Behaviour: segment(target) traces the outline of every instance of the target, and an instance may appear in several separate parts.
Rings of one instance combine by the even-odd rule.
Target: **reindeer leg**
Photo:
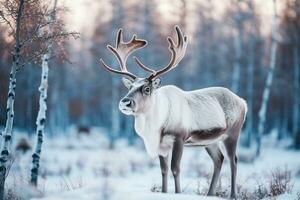
[[[214,164],[214,170],[212,178],[210,185],[209,190],[207,195],[210,196],[215,195],[216,186],[218,181],[222,165],[224,158],[224,157],[218,145],[214,144],[215,145],[211,145],[205,148],[207,152],[211,158]]]
[[[183,151],[183,145],[184,143],[182,138],[178,137],[177,137],[173,145],[172,157],[171,164],[171,170],[174,178],[175,184],[175,193],[181,193],[180,180],[180,164]]]
[[[159,156],[160,164],[161,171],[162,175],[162,191],[163,193],[167,193],[167,187],[168,171],[168,156],[164,157],[163,156]]]
[[[232,199],[236,199],[236,182],[237,164],[236,147],[237,143],[237,139],[231,138],[229,137],[224,141],[224,145],[226,149],[228,155],[229,161],[230,159],[231,175],[231,193],[230,198]]]

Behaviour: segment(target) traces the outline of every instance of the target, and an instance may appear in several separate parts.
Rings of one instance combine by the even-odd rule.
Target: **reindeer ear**
[[[156,78],[156,79],[152,81],[152,85],[154,89],[158,88],[160,86],[161,80],[158,78]]]
[[[122,81],[126,88],[129,89],[131,88],[133,81],[134,80],[124,77],[122,77]]]

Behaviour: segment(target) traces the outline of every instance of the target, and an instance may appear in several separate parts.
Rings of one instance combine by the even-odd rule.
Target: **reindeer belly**
[[[226,129],[219,128],[215,128],[210,130],[206,130],[192,131],[189,135],[189,136],[185,141],[184,145],[187,146],[205,146],[210,145],[217,142],[225,140],[228,136],[226,133]]]

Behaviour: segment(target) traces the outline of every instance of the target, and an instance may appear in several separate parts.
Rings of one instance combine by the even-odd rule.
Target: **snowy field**
[[[182,163],[181,178],[182,194],[174,194],[173,178],[170,172],[168,194],[159,194],[161,181],[159,163],[158,159],[152,160],[147,156],[140,139],[134,147],[129,147],[125,141],[121,140],[117,142],[115,150],[108,150],[108,141],[103,135],[104,130],[98,129],[93,129],[90,135],[78,135],[74,130],[65,136],[54,139],[45,138],[42,156],[38,191],[26,186],[29,178],[31,155],[31,151],[24,154],[18,152],[15,156],[13,165],[11,169],[7,185],[11,192],[21,194],[25,199],[54,200],[97,200],[106,199],[119,200],[123,199],[130,200],[176,200],[222,199],[230,194],[230,176],[229,163],[225,159],[217,189],[218,197],[205,197],[212,172],[212,162],[203,148],[185,148]],[[253,161],[253,151],[239,148],[240,161],[238,165],[237,187],[239,194],[239,199],[254,199],[254,195],[266,199],[300,199],[300,152],[284,150],[280,145],[275,146],[265,142],[261,157]],[[287,192],[275,198],[269,196],[271,185],[275,181],[274,177],[279,178],[287,188]]]

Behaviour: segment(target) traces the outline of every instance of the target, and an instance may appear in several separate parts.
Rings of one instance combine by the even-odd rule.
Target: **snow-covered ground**
[[[121,140],[117,142],[115,150],[108,150],[108,142],[103,133],[103,129],[94,129],[90,135],[78,135],[72,131],[67,135],[53,139],[45,138],[41,161],[39,185],[38,191],[31,190],[33,188],[26,187],[28,180],[31,164],[31,152],[24,154],[17,154],[9,176],[8,187],[28,198],[44,200],[100,200],[105,199],[120,200],[124,199],[129,200],[172,200],[183,199],[187,200],[200,199],[212,199],[223,199],[220,197],[205,197],[212,172],[212,162],[203,148],[185,148],[182,163],[181,178],[182,194],[174,194],[174,188],[173,179],[170,172],[168,194],[159,193],[161,181],[161,177],[158,159],[152,160],[147,156],[141,142],[130,148],[125,141]],[[260,158],[252,161],[253,151],[240,149],[240,159],[237,178],[239,197],[245,199],[251,199],[248,194],[269,188],[273,176],[278,172],[285,175],[291,173],[290,192],[282,195],[277,199],[300,199],[300,152],[286,150],[269,145],[265,145]],[[218,185],[218,195],[223,197],[229,195],[230,187],[230,174],[229,163],[225,160]]]

